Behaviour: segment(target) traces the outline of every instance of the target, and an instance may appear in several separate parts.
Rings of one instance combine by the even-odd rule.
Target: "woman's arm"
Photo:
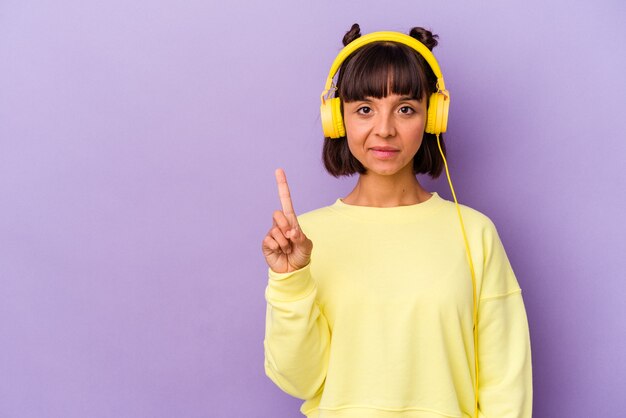
[[[479,410],[485,418],[530,418],[532,414],[532,383],[531,352],[529,332],[521,290],[508,295],[485,298],[480,301],[478,334],[479,370]]]
[[[287,273],[277,273],[269,268],[269,281],[265,294],[267,303],[266,318],[266,328],[264,344],[266,375],[285,392],[300,399],[311,399],[323,386],[327,371],[330,341],[330,333],[328,324],[316,300],[317,286],[311,277],[310,263],[301,269]]]
[[[485,252],[483,286],[479,303],[478,320],[479,398],[480,417],[488,418],[532,418],[532,376],[531,349],[528,322],[520,288],[494,226],[491,224],[483,236]]]

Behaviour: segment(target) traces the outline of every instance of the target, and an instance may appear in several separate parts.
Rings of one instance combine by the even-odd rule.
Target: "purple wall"
[[[356,21],[366,32],[426,26],[441,36],[436,53],[453,99],[447,143],[452,176],[460,201],[486,213],[496,224],[524,292],[531,330],[535,389],[535,417],[622,417],[626,408],[626,284],[624,132],[626,8],[623,1],[425,2],[408,1],[226,2],[145,0],[96,2],[4,0],[0,5],[0,417],[296,417],[300,401],[281,392],[263,373],[266,266],[259,247],[278,202],[273,175],[276,166],[286,168],[297,213],[327,205],[350,190],[355,179],[336,180],[325,173],[320,162],[319,94],[344,32]],[[450,195],[445,177],[425,185],[448,199]]]

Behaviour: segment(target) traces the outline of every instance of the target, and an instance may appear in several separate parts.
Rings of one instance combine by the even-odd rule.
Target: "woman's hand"
[[[286,178],[284,171],[279,168],[275,173],[282,210],[275,211],[273,215],[273,225],[265,237],[262,244],[262,250],[268,265],[275,273],[285,273],[303,268],[309,263],[313,246],[312,241],[306,237],[300,228],[294,211]]]

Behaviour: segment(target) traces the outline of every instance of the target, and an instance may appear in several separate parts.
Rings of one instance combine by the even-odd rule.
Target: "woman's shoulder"
[[[496,228],[494,223],[490,217],[486,213],[466,204],[459,203],[459,207],[464,223],[475,228],[483,230],[490,230],[495,231]],[[455,202],[443,198],[446,207],[449,212],[453,212],[455,217],[458,217],[456,206]]]
[[[322,222],[326,220],[331,216],[333,216],[334,212],[332,208],[337,202],[309,210],[297,216],[298,221],[301,225],[304,223],[308,224],[311,223]]]

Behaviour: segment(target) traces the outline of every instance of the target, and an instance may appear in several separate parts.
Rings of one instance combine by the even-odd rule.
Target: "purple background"
[[[273,175],[276,166],[286,169],[298,214],[328,204],[351,190],[356,178],[337,180],[326,174],[320,160],[319,94],[345,31],[357,21],[365,32],[425,26],[441,36],[435,51],[453,100],[447,141],[451,173],[460,201],[489,215],[497,226],[523,290],[530,324],[533,353],[535,417],[623,417],[626,410],[626,285],[624,136],[626,7],[624,1],[460,1],[228,2],[144,0],[95,2],[2,0],[0,8],[0,417],[297,417],[300,401],[280,391],[263,373],[266,269],[259,246],[279,205]],[[427,189],[451,197],[445,177],[424,182]]]

